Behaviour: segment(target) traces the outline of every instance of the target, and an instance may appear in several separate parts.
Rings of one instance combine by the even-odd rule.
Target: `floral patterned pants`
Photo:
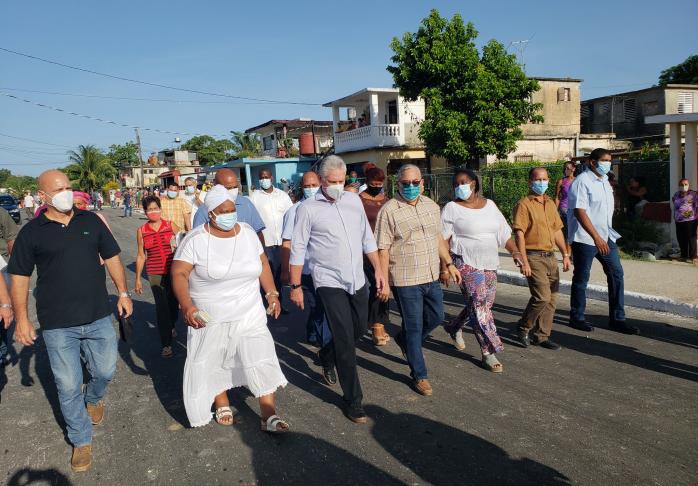
[[[459,330],[464,328],[467,322],[471,326],[483,353],[496,353],[503,350],[503,345],[498,335],[493,315],[491,310],[495,300],[497,279],[496,271],[488,270],[479,270],[464,264],[459,256],[453,255],[453,261],[462,275],[461,290],[465,300],[465,306],[461,313],[443,326],[452,335]]]

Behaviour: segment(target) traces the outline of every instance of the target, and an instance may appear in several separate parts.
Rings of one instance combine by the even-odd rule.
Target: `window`
[[[263,137],[262,142],[263,140],[263,150],[271,150],[274,148],[273,145],[274,135],[270,135],[270,136]]]
[[[689,92],[678,92],[678,102],[677,113],[692,113],[694,110],[693,93]]]
[[[653,115],[657,114],[659,110],[657,101],[650,101],[648,102],[644,102],[642,106],[642,110],[644,115]]]
[[[623,113],[624,121],[634,121],[636,118],[636,100],[632,98],[627,98],[623,100]]]
[[[588,105],[582,105],[581,108],[581,118],[589,118],[591,114],[590,106]]]
[[[560,87],[557,92],[558,100],[558,102],[566,102],[571,101],[571,89],[566,87]]]
[[[386,109],[387,113],[385,118],[386,123],[391,124],[398,124],[398,119],[397,100],[391,100],[386,103]]]
[[[597,114],[603,115],[609,112],[610,110],[610,103],[607,101],[605,101],[596,105],[595,104],[596,108]]]

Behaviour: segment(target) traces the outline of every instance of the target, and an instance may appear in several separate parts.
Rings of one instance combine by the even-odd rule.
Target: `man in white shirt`
[[[263,232],[265,244],[265,250],[274,278],[276,288],[281,288],[280,276],[281,272],[281,251],[284,213],[294,205],[287,193],[273,186],[272,172],[268,169],[262,169],[259,174],[260,189],[255,191],[251,194],[250,199],[259,213],[265,225]]]
[[[568,224],[568,237],[571,242],[574,268],[570,299],[570,326],[587,332],[593,331],[593,327],[585,322],[586,290],[593,260],[597,259],[601,264],[608,281],[609,329],[626,334],[638,334],[639,330],[625,322],[624,303],[624,275],[616,242],[621,236],[612,227],[612,219],[614,211],[614,195],[606,174],[611,170],[612,164],[610,151],[598,148],[591,152],[588,169],[580,174],[571,185],[569,193]]]
[[[197,189],[196,179],[190,176],[185,179],[185,187],[183,197],[191,206],[191,227],[194,228],[193,222],[196,213],[199,207],[203,205],[203,198],[205,197],[205,193],[203,193]]]
[[[35,202],[33,197],[29,191],[27,191],[24,198],[23,203],[25,211],[26,219],[29,220],[33,219],[34,210]]]

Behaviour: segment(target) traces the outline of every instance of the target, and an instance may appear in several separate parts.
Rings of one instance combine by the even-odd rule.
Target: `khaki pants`
[[[543,256],[536,254],[531,254],[527,256],[532,273],[528,280],[531,297],[519,323],[519,328],[527,332],[532,330],[536,341],[541,342],[546,340],[550,337],[559,289],[559,270],[557,261],[554,256]]]

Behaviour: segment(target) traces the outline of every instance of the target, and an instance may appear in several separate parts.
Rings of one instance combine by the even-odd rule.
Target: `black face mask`
[[[381,193],[383,189],[382,187],[367,186],[366,191],[370,196],[374,197]]]

